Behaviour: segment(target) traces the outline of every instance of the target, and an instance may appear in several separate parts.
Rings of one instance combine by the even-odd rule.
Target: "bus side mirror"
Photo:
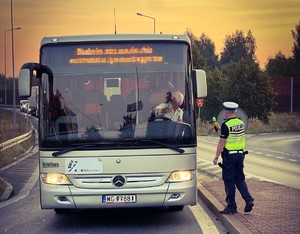
[[[25,66],[23,65],[19,73],[18,84],[18,88],[19,96],[23,98],[26,98],[31,96],[31,84],[33,73],[33,71],[29,68],[22,68]]]
[[[204,70],[197,69],[192,71],[193,81],[194,79],[194,85],[196,86],[196,90],[193,90],[196,92],[195,95],[197,99],[204,98],[207,96],[207,89],[206,74]]]
[[[34,70],[36,73],[36,78],[41,78],[43,73],[46,73],[49,77],[49,82],[53,82],[53,74],[50,68],[44,65],[43,65],[36,63],[25,63],[21,68],[19,74],[18,82],[18,86],[19,96],[23,98],[27,98],[31,96],[31,90],[33,75]]]

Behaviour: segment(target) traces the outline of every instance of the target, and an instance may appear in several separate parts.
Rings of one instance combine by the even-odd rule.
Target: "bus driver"
[[[166,102],[164,103],[162,103],[155,107],[153,111],[156,117],[158,116],[162,116],[170,119],[173,121],[178,122],[182,122],[183,111],[181,108],[183,104],[184,98],[183,94],[181,92],[177,91],[172,93],[170,92],[167,93]]]

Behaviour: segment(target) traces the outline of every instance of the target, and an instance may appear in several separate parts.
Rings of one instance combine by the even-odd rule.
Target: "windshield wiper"
[[[168,148],[180,153],[181,154],[182,154],[186,151],[178,147],[171,145],[165,144],[161,142],[155,140],[149,139],[140,139],[140,141],[144,141],[144,142],[146,141],[158,144],[158,145],[165,146],[163,147]]]
[[[55,152],[52,153],[52,156],[56,157],[63,154],[76,150],[81,149],[98,146],[99,145],[103,144],[103,142],[99,143],[89,143],[77,145],[73,147],[63,149],[59,151]],[[138,141],[145,142],[151,142],[164,147],[167,148],[171,149],[182,154],[185,152],[184,150],[178,147],[171,145],[165,144],[161,142],[155,140],[149,139],[141,139]],[[124,143],[127,141],[133,141],[133,139],[125,139],[120,141],[108,142],[111,143],[119,143],[119,144],[123,142]]]
[[[79,149],[81,149],[91,147],[93,147],[99,144],[94,143],[96,144],[92,144],[88,143],[90,144],[85,144],[79,145],[71,148],[67,148],[56,152],[51,153],[53,154],[51,155],[55,157],[72,151]]]

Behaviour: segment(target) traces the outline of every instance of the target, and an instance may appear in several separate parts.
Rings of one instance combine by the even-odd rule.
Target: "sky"
[[[189,29],[198,39],[203,32],[214,42],[218,56],[224,47],[224,41],[227,35],[231,35],[238,30],[244,31],[245,35],[251,30],[257,44],[256,56],[263,69],[268,59],[280,51],[287,56],[292,56],[293,41],[291,30],[295,30],[295,26],[300,22],[300,0],[4,0],[0,0],[0,73],[5,74],[4,64],[5,51],[4,38],[6,38],[6,76],[12,76],[12,39],[11,32],[4,32],[11,28],[11,1],[13,6],[13,28],[22,27],[14,32],[14,68],[15,76],[18,76],[19,70],[23,63],[30,62],[39,62],[39,48],[42,38],[46,36],[80,35],[85,34],[115,34],[115,21],[117,34],[154,33],[154,19],[140,16],[136,14],[138,12],[155,18],[155,33],[172,34],[183,34]],[[114,19],[114,10],[117,15]]]

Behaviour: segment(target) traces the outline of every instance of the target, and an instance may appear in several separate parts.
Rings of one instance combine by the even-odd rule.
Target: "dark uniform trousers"
[[[253,201],[253,199],[248,190],[247,183],[246,185],[245,179],[245,175],[243,170],[244,166],[244,161],[245,155],[242,153],[238,153],[230,154],[226,153],[222,153],[223,161],[223,165],[222,176],[224,181],[226,196],[226,202],[228,203],[228,207],[235,209],[237,208],[235,200],[235,196],[236,186],[239,191],[242,197],[245,201],[247,203],[249,203]]]

